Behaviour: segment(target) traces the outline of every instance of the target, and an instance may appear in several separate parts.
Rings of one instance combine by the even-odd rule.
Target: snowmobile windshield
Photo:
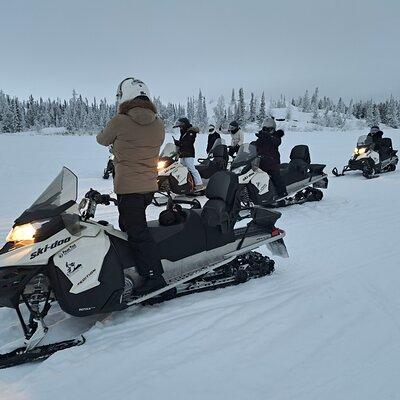
[[[241,165],[250,161],[257,157],[257,151],[256,146],[255,146],[251,144],[244,144],[240,146],[240,147],[235,158],[232,163],[232,169],[236,166]]]
[[[167,143],[162,150],[160,154],[160,157],[173,157],[177,152],[176,146],[172,143]]]
[[[38,198],[15,222],[17,224],[27,223],[36,220],[55,217],[63,212],[77,201],[77,188],[78,180],[75,174],[67,168],[64,167],[58,175]]]
[[[363,135],[359,137],[357,143],[357,147],[364,146],[368,146],[372,144],[373,142],[372,137],[368,135]]]

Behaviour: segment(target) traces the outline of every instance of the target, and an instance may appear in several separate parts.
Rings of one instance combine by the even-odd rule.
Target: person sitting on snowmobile
[[[174,139],[175,144],[178,148],[180,160],[183,165],[188,168],[193,177],[195,185],[194,189],[196,192],[201,191],[205,189],[200,175],[194,164],[195,160],[195,149],[194,145],[199,128],[193,126],[187,118],[183,117],[178,119],[173,128],[180,128],[180,136],[179,140]]]
[[[209,127],[208,139],[207,144],[206,150],[207,154],[209,153],[214,145],[215,141],[221,137],[220,135],[213,124],[210,124]]]
[[[276,124],[274,119],[270,117],[265,119],[261,130],[256,135],[258,139],[252,143],[257,147],[257,152],[260,157],[260,168],[264,171],[269,174],[280,198],[287,196],[286,187],[280,173],[280,158],[279,147],[281,143],[281,140],[284,135],[284,130],[276,130]]]
[[[380,129],[379,126],[375,126],[371,127],[370,131],[367,136],[371,137],[374,145],[374,150],[380,154],[381,156],[381,143],[383,135],[383,133]]]
[[[231,144],[229,148],[229,156],[234,157],[234,156],[237,152],[244,141],[244,136],[239,125],[237,121],[233,121],[229,124],[228,131],[231,135]]]
[[[97,142],[102,145],[107,146],[113,145],[115,169],[114,190],[117,195],[120,229],[128,233],[128,239],[134,253],[134,258],[138,272],[146,279],[138,294],[145,294],[162,288],[167,285],[162,275],[163,269],[158,249],[147,226],[145,210],[152,200],[154,192],[158,190],[157,179],[157,164],[160,148],[164,140],[165,134],[164,124],[157,115],[156,107],[150,100],[150,94],[148,88],[142,81],[132,78],[127,78],[119,84],[117,93],[118,109],[118,114],[111,119],[106,126],[97,136]]]

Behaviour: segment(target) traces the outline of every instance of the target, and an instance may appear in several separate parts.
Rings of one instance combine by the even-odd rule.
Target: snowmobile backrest
[[[233,205],[239,188],[238,177],[237,175],[229,171],[217,171],[211,178],[208,183],[206,190],[206,197],[210,200],[216,199],[224,201],[230,210]]]
[[[392,149],[392,142],[391,138],[382,138],[381,140],[380,138],[379,144],[381,148],[386,147],[384,148]]]
[[[223,233],[225,233],[229,230],[236,218],[240,208],[238,206],[238,191],[239,189],[238,176],[228,171],[217,171],[211,178],[206,189],[206,196],[208,200],[203,207],[202,216],[203,221],[209,226],[216,227],[220,227]]]
[[[212,149],[211,154],[214,158],[221,158],[225,160],[228,160],[229,158],[227,147],[226,145],[217,145],[216,147]]]
[[[309,149],[307,145],[295,145],[291,151],[290,156],[290,160],[301,160],[310,165],[311,161]]]

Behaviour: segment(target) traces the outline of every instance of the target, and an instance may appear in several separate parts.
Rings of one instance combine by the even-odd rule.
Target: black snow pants
[[[284,197],[287,195],[286,187],[283,179],[281,175],[279,170],[274,169],[272,170],[266,170],[266,171],[271,178],[274,185],[278,194],[279,198]]]
[[[153,193],[134,193],[130,194],[123,194],[117,195],[119,215],[119,223],[121,230],[128,234],[128,240],[134,253],[134,258],[138,272],[142,276],[147,277],[155,275],[161,275],[163,272],[159,251],[149,230],[147,224],[145,211],[147,207],[151,202],[153,197]]]

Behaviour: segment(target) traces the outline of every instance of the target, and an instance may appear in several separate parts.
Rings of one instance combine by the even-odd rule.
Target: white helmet
[[[150,100],[150,93],[148,87],[141,81],[132,77],[124,79],[118,86],[117,93],[117,100],[119,104],[120,104],[126,101],[132,100],[139,96],[147,96]]]
[[[276,124],[275,120],[271,117],[268,117],[264,119],[262,126],[266,128],[275,130],[276,128]]]

